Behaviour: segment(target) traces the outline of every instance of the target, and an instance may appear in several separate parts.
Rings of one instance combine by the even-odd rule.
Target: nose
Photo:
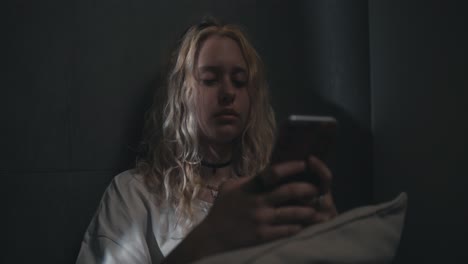
[[[235,87],[233,87],[233,85],[230,80],[226,79],[222,82],[222,84],[219,91],[219,96],[218,98],[220,105],[226,106],[224,105],[229,105],[233,103],[235,99]]]

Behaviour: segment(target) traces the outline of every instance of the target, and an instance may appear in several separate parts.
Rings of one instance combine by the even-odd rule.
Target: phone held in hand
[[[305,160],[312,155],[318,158],[327,164],[331,161],[333,153],[333,148],[335,143],[337,130],[337,122],[335,118],[330,116],[291,115],[288,119],[280,125],[276,142],[271,158],[271,164],[273,165],[281,162],[297,160]],[[311,171],[289,177],[287,177],[286,182],[295,181],[307,181],[315,184],[319,184],[318,176]]]

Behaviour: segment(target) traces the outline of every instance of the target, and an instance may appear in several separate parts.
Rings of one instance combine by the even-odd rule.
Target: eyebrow
[[[218,73],[222,72],[222,67],[218,66],[214,66],[206,65],[208,66],[203,66],[199,67],[199,71],[202,72],[206,72],[206,71]],[[233,71],[232,69],[232,74],[243,73],[247,74],[247,70],[244,68],[240,66],[234,66]]]

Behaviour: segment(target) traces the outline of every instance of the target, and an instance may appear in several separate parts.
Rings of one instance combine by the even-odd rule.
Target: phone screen
[[[313,116],[291,115],[279,128],[278,135],[271,159],[272,164],[288,161],[297,160],[306,160],[309,156],[314,155],[325,163],[329,163],[332,156],[333,148],[335,141],[337,126],[337,122],[335,118],[327,116]],[[309,175],[307,179],[313,182],[318,181]],[[306,176],[302,175],[296,177],[303,178]]]

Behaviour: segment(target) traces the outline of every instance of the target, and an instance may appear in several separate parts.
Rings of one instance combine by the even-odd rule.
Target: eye
[[[241,88],[246,86],[247,85],[247,81],[243,80],[232,80],[233,85],[237,88]]]
[[[247,75],[244,70],[239,70],[234,71],[231,76],[231,81],[234,87],[238,88],[242,88],[248,85],[248,79]]]
[[[217,80],[215,79],[203,79],[201,80],[203,85],[208,86],[212,86],[216,84]]]

